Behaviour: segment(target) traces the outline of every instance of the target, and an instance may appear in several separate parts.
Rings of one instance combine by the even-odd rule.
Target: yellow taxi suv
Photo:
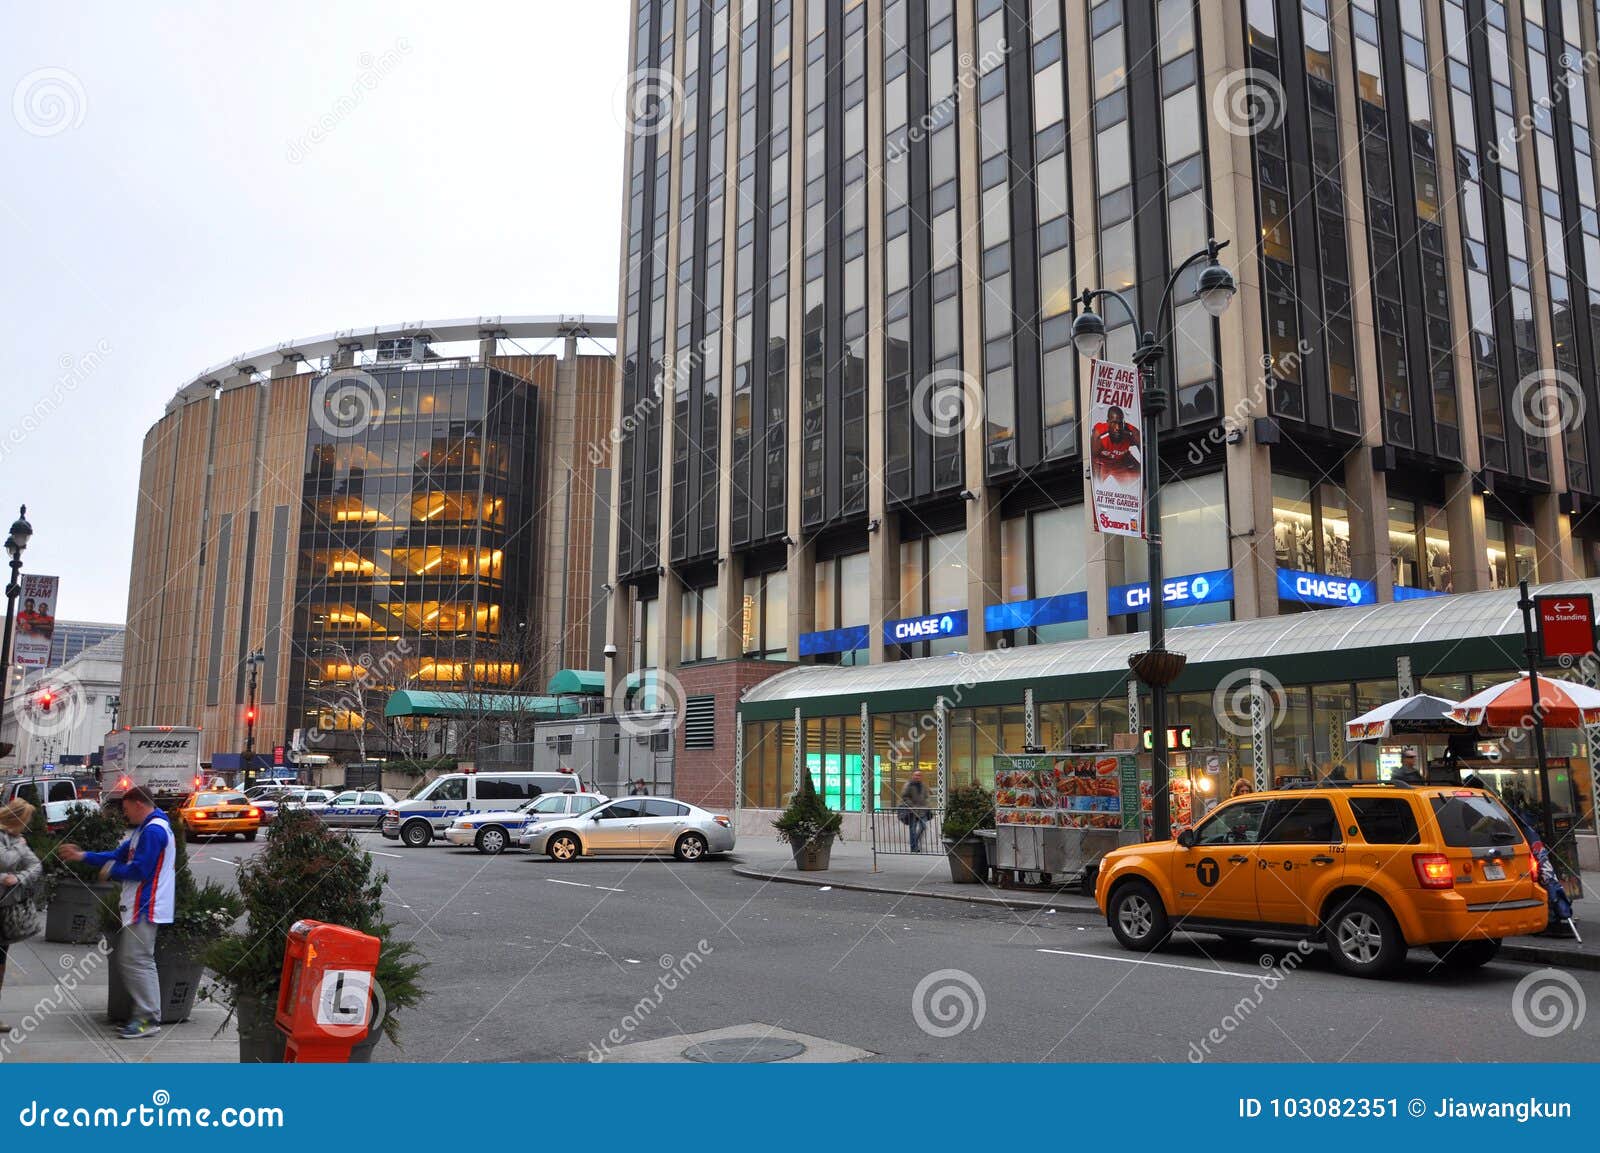
[[[205,791],[192,794],[185,799],[177,814],[187,839],[192,840],[199,836],[217,836],[230,837],[237,833],[248,841],[256,841],[263,817],[263,811],[241,793]]]
[[[1122,946],[1144,952],[1162,946],[1173,932],[1216,934],[1231,939],[1267,938],[1321,941],[1338,969],[1355,976],[1378,977],[1395,973],[1411,947],[1428,947],[1448,968],[1475,968],[1493,959],[1504,937],[1540,932],[1547,926],[1548,909],[1528,842],[1497,797],[1483,790],[1446,785],[1340,782],[1250,794],[1224,803],[1173,841],[1123,846],[1105,856],[1096,883],[1096,902]]]

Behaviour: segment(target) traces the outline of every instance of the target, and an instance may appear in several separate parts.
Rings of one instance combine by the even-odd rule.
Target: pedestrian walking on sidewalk
[[[39,916],[34,896],[42,877],[42,866],[23,837],[35,811],[32,805],[18,797],[0,806],[0,994],[3,990],[9,944],[33,936],[39,929]],[[11,1026],[0,1020],[0,1038],[10,1033]]]
[[[133,1006],[133,1015],[118,1036],[125,1039],[146,1038],[160,1031],[160,988],[154,953],[159,926],[173,921],[175,888],[175,853],[173,833],[165,813],[156,807],[150,793],[138,786],[122,795],[123,818],[134,831],[111,852],[86,852],[74,844],[63,844],[59,850],[62,860],[84,862],[101,868],[101,877],[121,881],[122,927],[117,948],[123,975]]]
[[[913,771],[900,797],[901,813],[901,821],[908,826],[911,852],[915,853],[920,851],[922,837],[929,815],[926,805],[927,791],[920,772]]]

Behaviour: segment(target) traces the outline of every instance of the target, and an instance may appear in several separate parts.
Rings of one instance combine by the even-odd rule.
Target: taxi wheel
[[[705,856],[708,846],[704,837],[697,833],[687,833],[679,839],[675,847],[674,855],[680,861],[691,862],[700,860]]]
[[[490,827],[478,832],[476,839],[476,847],[479,852],[491,855],[496,855],[504,851],[506,844],[506,835],[504,831],[495,827]]]
[[[418,820],[403,827],[400,832],[400,841],[408,847],[416,848],[425,847],[432,841],[432,830],[427,822]]]
[[[566,833],[561,833],[552,838],[549,843],[547,849],[548,854],[553,860],[565,862],[574,860],[580,854],[580,847],[577,840],[573,835]]]
[[[1126,948],[1138,951],[1151,951],[1164,943],[1170,934],[1170,923],[1159,896],[1154,888],[1145,881],[1133,880],[1119,885],[1110,898],[1107,919],[1117,940]]]
[[[257,840],[259,830],[252,830],[244,833],[244,839],[248,842],[253,842]]]
[[[1385,905],[1371,897],[1358,895],[1345,902],[1325,923],[1325,942],[1334,965],[1347,974],[1363,977],[1381,977],[1389,975],[1403,962],[1407,947],[1398,925]]]
[[[199,836],[192,827],[185,824],[183,830],[185,841],[192,844],[198,842]]]
[[[1455,970],[1468,970],[1478,968],[1486,964],[1496,956],[1501,946],[1500,939],[1481,939],[1434,945],[1429,947],[1444,968]]]

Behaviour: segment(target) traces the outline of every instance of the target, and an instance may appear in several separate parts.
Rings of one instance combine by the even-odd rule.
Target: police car
[[[324,802],[308,803],[303,806],[307,811],[315,813],[328,825],[337,827],[376,828],[381,824],[385,815],[397,803],[389,794],[374,790],[346,790]]]
[[[471,846],[486,854],[497,854],[512,846],[526,826],[541,821],[579,815],[611,799],[603,794],[570,792],[566,793],[547,793],[513,810],[477,812],[456,818],[445,832],[445,840],[450,844],[464,847]]]
[[[480,812],[506,812],[547,793],[587,792],[589,787],[570,771],[542,772],[512,770],[446,774],[417,786],[407,798],[390,806],[379,827],[384,837],[398,840],[408,848],[426,847],[435,837],[442,837],[456,819]]]

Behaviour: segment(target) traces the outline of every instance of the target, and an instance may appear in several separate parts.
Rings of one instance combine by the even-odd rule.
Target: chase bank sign
[[[1163,581],[1163,603],[1167,606],[1184,606],[1231,600],[1233,596],[1233,575],[1231,570],[1224,569],[1170,578]],[[1149,582],[1132,584],[1113,586],[1108,593],[1108,613],[1113,616],[1142,612],[1149,607]]]
[[[960,611],[885,621],[883,626],[885,642],[891,644],[908,644],[923,640],[966,635],[968,628],[967,611]]]
[[[1277,569],[1278,596],[1282,599],[1302,603],[1331,606],[1354,606],[1374,603],[1376,599],[1376,587],[1372,581],[1287,569]]]

